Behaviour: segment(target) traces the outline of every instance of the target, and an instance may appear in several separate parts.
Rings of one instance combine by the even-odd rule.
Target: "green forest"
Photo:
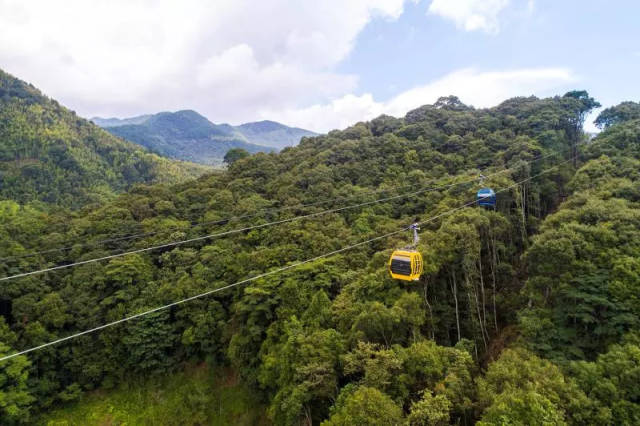
[[[6,355],[285,267],[290,269],[0,362],[0,423],[91,424],[106,407],[95,396],[107,392],[122,400],[143,405],[155,395],[123,383],[148,383],[156,389],[178,389],[182,396],[160,394],[158,399],[186,411],[137,417],[112,413],[113,424],[226,424],[216,412],[218,394],[195,381],[190,386],[184,372],[204,363],[215,377],[232,372],[238,407],[264,407],[262,413],[233,418],[239,424],[311,425],[561,425],[565,424],[632,425],[640,421],[640,104],[629,102],[603,110],[596,121],[603,131],[591,138],[582,131],[586,115],[600,104],[583,90],[549,98],[515,97],[489,109],[473,109],[452,95],[398,117],[383,116],[320,136],[304,138],[298,146],[273,153],[234,156],[226,170],[177,183],[137,168],[152,154],[127,149],[122,142],[91,127],[67,139],[72,114],[47,100],[44,112],[37,92],[16,93],[3,85],[0,136],[3,173],[0,206],[0,278],[213,234],[226,234],[0,282],[0,355]],[[419,249],[424,259],[424,274],[416,283],[392,280],[386,268],[391,252],[410,243],[409,225],[418,217],[421,224]],[[56,140],[72,151],[75,143],[107,149],[111,174],[100,171],[105,163],[92,161],[70,166],[48,146]],[[38,173],[52,173],[46,180],[18,180],[15,164],[39,157]],[[498,197],[495,211],[473,205],[480,185],[493,187]],[[92,198],[87,193],[96,181],[118,196]],[[168,171],[185,171],[174,163],[162,162]],[[55,111],[58,117],[51,126],[41,123]],[[65,416],[70,406],[81,410]],[[339,253],[297,264],[335,251]],[[141,179],[127,175],[133,168]]]
[[[149,152],[134,144],[115,137],[60,105],[57,101],[47,98],[36,88],[0,70],[0,199],[26,203],[38,200],[49,204],[76,209],[91,203],[102,203],[113,199],[116,194],[128,189],[136,183],[177,183],[200,175],[209,170],[204,166],[183,162],[171,161]]]

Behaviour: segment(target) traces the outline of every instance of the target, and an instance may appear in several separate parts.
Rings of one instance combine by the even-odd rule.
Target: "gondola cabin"
[[[496,195],[493,189],[489,188],[481,188],[477,193],[477,204],[480,206],[495,209],[496,205]]]
[[[417,281],[420,277],[423,271],[423,260],[420,252],[413,250],[395,250],[391,255],[388,266],[392,278],[407,281]]]

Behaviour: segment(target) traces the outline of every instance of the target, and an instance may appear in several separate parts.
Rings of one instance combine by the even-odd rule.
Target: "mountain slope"
[[[77,397],[81,392],[167,372],[187,361],[205,360],[231,365],[245,383],[269,405],[268,412],[275,424],[367,424],[414,424],[533,423],[542,417],[552,424],[591,424],[598,415],[598,424],[637,424],[640,306],[638,302],[640,198],[640,124],[636,121],[612,125],[581,151],[576,174],[570,152],[585,137],[576,130],[593,103],[586,93],[545,98],[515,98],[489,109],[473,109],[452,98],[416,109],[400,119],[386,116],[313,138],[275,155],[256,154],[236,161],[223,172],[173,187],[138,187],[113,202],[88,209],[84,217],[54,218],[10,205],[1,210],[0,270],[5,274],[56,264],[238,229],[232,238],[199,238],[189,243],[38,275],[0,285],[1,337],[10,350],[25,349],[158,306],[202,294],[208,295],[14,360],[15,377],[25,378],[11,392],[25,391],[34,401],[24,403],[24,411],[43,412]],[[419,282],[399,282],[388,277],[387,261],[393,248],[406,246],[410,236],[403,232],[417,215],[423,222],[418,250],[424,255],[425,273]],[[481,173],[487,177],[483,183],[499,192],[495,211],[472,206]],[[74,238],[92,244],[5,262],[1,257],[54,248]],[[141,238],[97,243],[112,236],[114,232],[141,233]],[[291,224],[265,225],[269,222],[320,213]]]
[[[36,200],[76,208],[88,203],[106,199],[136,183],[174,183],[203,173],[206,169],[194,164],[172,162],[144,150],[135,145],[117,138],[46,97],[34,87],[0,70],[0,199],[13,199],[22,203]]]
[[[161,155],[178,159],[213,165],[221,164],[225,154],[231,148],[241,148],[251,153],[273,151],[273,148],[249,143],[244,136],[228,125],[215,125],[194,111],[188,110],[173,112],[164,112],[152,115],[137,124],[126,124],[135,119],[121,119],[120,124],[107,126],[106,130],[113,134],[143,146]],[[105,121],[98,119],[98,123]]]
[[[249,142],[253,143],[282,149],[289,146],[294,146],[298,144],[302,137],[309,137],[316,136],[318,134],[301,128],[294,128],[272,121],[265,120],[265,121],[246,123],[235,127],[240,133],[246,137]]]

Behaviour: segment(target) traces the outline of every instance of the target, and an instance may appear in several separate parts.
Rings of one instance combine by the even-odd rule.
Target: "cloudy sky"
[[[0,68],[28,81],[83,116],[124,117],[167,110],[194,109],[216,122],[238,123],[267,119],[322,132],[386,113],[397,116],[444,95],[455,94],[466,103],[479,107],[492,106],[510,96],[562,94],[573,88],[586,89],[605,106],[625,100],[640,100],[640,24],[640,4],[635,0],[598,1],[582,0],[286,0],[188,0],[174,1],[126,0],[0,0]]]

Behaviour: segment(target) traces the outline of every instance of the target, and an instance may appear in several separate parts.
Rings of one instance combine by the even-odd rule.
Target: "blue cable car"
[[[477,201],[478,205],[483,207],[495,209],[496,205],[496,195],[493,189],[489,188],[481,188],[477,193]]]

